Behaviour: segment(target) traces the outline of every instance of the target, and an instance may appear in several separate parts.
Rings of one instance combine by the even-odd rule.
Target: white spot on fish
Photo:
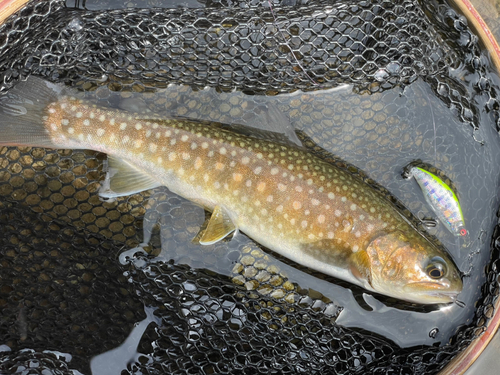
[[[316,199],[312,199],[311,201],[314,206],[316,206],[320,204],[320,201]]]
[[[293,208],[296,210],[300,209],[302,206],[302,204],[298,201],[294,201],[293,204]]]
[[[189,138],[188,135],[184,135],[181,137],[181,141],[186,142],[188,139]]]
[[[94,119],[95,117],[95,113],[94,112],[90,112],[89,117],[90,119]]]
[[[273,202],[273,196],[271,195],[269,195],[266,200],[268,202]]]
[[[104,135],[105,131],[106,130],[102,128],[98,128],[96,132],[99,137],[102,137],[100,136]]]
[[[254,169],[254,173],[257,174],[257,175],[261,173],[262,169],[262,167],[258,166],[260,167],[258,167]]]
[[[121,130],[125,130],[127,127],[127,123],[123,122],[120,124],[120,125],[119,129]]]
[[[122,142],[123,143],[128,143],[128,142],[130,139],[130,137],[126,135],[126,136],[123,137]]]
[[[208,143],[207,142],[203,142],[201,146],[202,146],[203,149],[207,149],[208,147]]]
[[[226,148],[222,147],[219,151],[221,155],[225,155],[227,152]]]
[[[331,192],[329,193],[328,194],[328,198],[330,199],[334,199],[335,198],[335,194]]]
[[[317,219],[319,223],[324,223],[325,221],[325,216],[323,215],[319,215]]]
[[[198,170],[202,165],[202,159],[199,157],[197,157],[194,164],[195,169]]]
[[[354,245],[352,248],[352,251],[355,253],[359,250],[359,246],[358,245]]]
[[[301,222],[301,225],[303,229],[306,229],[308,225],[308,222],[305,220]]]
[[[302,192],[303,190],[301,186],[296,186],[295,189],[297,192]]]
[[[335,210],[334,214],[336,215],[334,216],[340,217],[342,213],[341,212],[340,210]]]
[[[83,114],[82,112],[77,112],[75,116],[77,117],[75,118],[80,118],[84,115]]]
[[[158,145],[154,143],[150,143],[149,146],[150,153],[151,152],[155,153],[154,152],[156,151],[158,146],[156,146]]]
[[[83,122],[83,125],[88,126],[90,125],[90,121],[87,119],[86,118]]]
[[[75,128],[72,127],[68,128],[68,132],[69,134],[73,134],[74,133],[74,129]]]
[[[105,119],[105,115],[101,114],[99,117],[99,119],[102,123]]]
[[[52,114],[57,112],[56,111],[54,108],[53,108],[49,108],[48,112]]]
[[[191,150],[195,150],[198,146],[197,147],[197,143],[193,142],[191,145]]]
[[[176,144],[176,139],[171,139],[170,144],[171,146],[172,144],[172,146]]]
[[[175,160],[177,156],[175,152],[170,152],[168,155],[168,157],[169,161],[173,161]]]
[[[350,209],[354,211],[354,210],[358,209],[357,208],[356,204],[352,204],[350,207]]]
[[[279,169],[277,168],[272,168],[271,170],[271,174],[274,175],[276,175],[279,171]]]
[[[328,232],[327,236],[329,239],[333,239],[334,237],[334,232]]]
[[[109,121],[110,126],[111,125],[114,125],[115,123],[115,118],[111,118]]]
[[[250,161],[251,160],[247,157],[243,157],[242,159],[242,163],[244,164],[248,164]]]
[[[249,187],[251,187],[252,183],[252,181],[251,180],[247,180],[246,182],[246,186]]]

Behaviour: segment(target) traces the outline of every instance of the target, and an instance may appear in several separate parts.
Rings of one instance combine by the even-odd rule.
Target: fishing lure
[[[432,207],[438,218],[453,235],[465,237],[468,233],[465,226],[464,218],[456,192],[444,181],[449,179],[445,177],[440,177],[436,174],[429,171],[431,167],[425,164],[420,161],[416,161],[406,166],[403,173],[403,177],[408,179],[414,177],[421,188],[427,203]]]

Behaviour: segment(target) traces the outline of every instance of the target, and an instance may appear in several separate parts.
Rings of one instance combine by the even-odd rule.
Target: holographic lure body
[[[456,194],[441,178],[434,174],[419,166],[410,166],[407,170],[408,177],[413,176],[423,191],[424,197],[427,202],[432,208],[439,219],[452,234],[456,236],[463,236],[467,235],[464,218],[458,198]]]

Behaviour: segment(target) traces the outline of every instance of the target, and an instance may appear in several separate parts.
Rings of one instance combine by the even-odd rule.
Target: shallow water
[[[222,280],[255,292],[256,299],[272,296],[276,306],[300,306],[307,310],[319,312],[330,321],[344,327],[372,332],[404,348],[422,345],[445,345],[461,325],[472,322],[485,277],[484,269],[490,258],[490,242],[499,204],[500,144],[492,116],[484,111],[479,113],[479,129],[475,131],[457,119],[456,113],[441,101],[427,83],[419,79],[410,85],[371,95],[359,95],[349,86],[311,93],[298,92],[273,96],[249,96],[240,92],[222,93],[214,89],[194,90],[173,84],[164,90],[148,90],[142,93],[114,92],[105,87],[81,94],[103,106],[138,111],[151,111],[159,114],[251,126],[263,129],[286,132],[289,127],[302,131],[324,149],[362,170],[377,183],[386,188],[418,217],[435,217],[415,181],[402,179],[401,172],[409,162],[420,159],[441,169],[456,185],[469,233],[469,239],[455,238],[441,225],[431,231],[451,253],[461,271],[465,273],[464,289],[459,298],[465,307],[454,305],[423,307],[368,293],[360,288],[307,269],[265,250],[241,233],[231,240],[205,247],[190,243],[206,218],[202,209],[161,189],[105,203],[98,201],[97,190],[101,181],[104,156],[76,151],[53,152],[37,150],[22,150],[15,158],[16,148],[5,148],[0,151],[1,181],[16,181],[10,191],[5,182],[0,191],[4,205],[21,201],[54,225],[82,228],[86,236],[94,233],[120,244],[120,254],[109,255],[113,264],[124,277],[116,282],[124,289],[128,280],[130,289],[142,296],[143,291],[134,290],[138,273],[166,264],[185,265],[192,270],[209,270]],[[145,357],[141,353],[148,353],[140,343],[148,341],[148,329],[166,329],[161,317],[163,284],[151,285],[152,299],[128,321],[134,323],[129,336],[120,346],[95,356],[89,367],[94,374],[116,373]],[[34,198],[18,198],[21,190],[29,191],[31,183],[45,173],[54,179],[39,184],[49,191],[41,203]],[[111,9],[125,3],[86,2],[87,9]],[[464,67],[458,67],[456,74],[471,93],[474,89]],[[282,279],[278,288],[259,276],[264,271]],[[76,187],[78,203],[69,202],[72,192],[62,191],[71,185]],[[59,171],[53,168],[59,159],[69,166],[61,167],[60,187],[56,182]],[[146,250],[155,256],[147,256],[138,246],[144,239],[143,229],[146,229]],[[190,333],[197,330],[182,306]],[[186,291],[196,289],[188,280],[181,284]],[[78,181],[66,180],[65,170],[70,170]],[[34,176],[18,172],[35,169]],[[497,76],[491,74],[494,85],[500,84]],[[157,6],[156,2],[148,1],[144,6]],[[76,205],[84,215],[73,212]],[[485,105],[478,97],[478,109]],[[46,162],[47,170],[36,164]],[[284,116],[276,117],[275,109]],[[86,170],[78,175],[77,168]],[[54,197],[60,192],[64,198]]]
[[[100,97],[120,108],[128,107],[138,111],[151,111],[169,117],[182,117],[245,125],[268,130],[282,129],[284,133],[289,126],[305,132],[321,147],[361,169],[405,204],[413,214],[422,217],[435,217],[415,181],[402,179],[401,174],[404,166],[418,158],[441,169],[456,185],[469,233],[468,239],[454,237],[442,224],[431,230],[453,256],[461,271],[467,274],[459,299],[466,306],[448,305],[419,311],[410,305],[373,296],[357,288],[336,285],[323,276],[295,268],[274,257],[273,252],[268,252],[269,262],[285,272],[289,280],[302,288],[315,290],[343,308],[336,321],[340,325],[367,330],[388,338],[403,347],[446,343],[455,332],[456,327],[472,319],[475,309],[474,303],[480,295],[480,288],[485,278],[481,271],[489,259],[489,242],[496,219],[495,211],[490,209],[499,205],[498,184],[500,173],[495,166],[500,160],[500,142],[488,116],[484,114],[484,123],[477,132],[456,120],[450,110],[438,99],[424,82],[418,81],[404,89],[388,91],[378,95],[362,96],[352,92],[352,87],[346,86],[323,92],[290,94],[273,97],[248,96],[239,92],[220,93],[213,89],[194,91],[188,88],[174,85],[153,94],[125,94],[126,98],[102,88],[93,93],[87,93],[87,98]],[[220,257],[253,242],[247,238],[226,242],[213,251],[213,246],[203,247],[189,243],[204,220],[203,209],[192,206],[194,222],[186,222],[191,234],[178,241],[175,234],[163,235],[171,241],[157,238],[155,245],[164,249],[156,261],[162,262],[171,260],[197,268],[206,268],[223,275],[234,276],[231,264],[204,262],[204,258],[216,250]],[[156,211],[158,206],[149,209],[145,215],[161,217],[160,231],[170,231],[178,218],[171,211],[184,211],[191,203],[180,201],[172,207],[167,203],[169,195],[147,205],[163,205],[164,216]],[[276,119],[269,110],[270,106],[278,109],[284,116]],[[182,234],[187,229],[183,226],[174,230]],[[148,232],[153,230],[154,217],[149,224]],[[180,256],[177,248],[183,248]]]

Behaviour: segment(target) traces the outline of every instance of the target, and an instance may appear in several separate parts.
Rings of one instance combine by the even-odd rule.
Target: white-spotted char
[[[202,122],[179,119],[164,119],[94,106],[62,94],[59,87],[33,77],[15,87],[8,95],[0,100],[0,145],[23,145],[95,150],[107,153],[109,160],[109,185],[99,193],[105,197],[121,196],[164,185],[174,192],[213,212],[205,232],[200,237],[200,244],[212,244],[238,229],[266,247],[310,268],[350,281],[369,290],[416,303],[445,303],[453,301],[462,288],[459,272],[449,255],[420,234],[385,197],[355,176],[322,160],[303,148],[265,139],[256,138],[209,125]]]

